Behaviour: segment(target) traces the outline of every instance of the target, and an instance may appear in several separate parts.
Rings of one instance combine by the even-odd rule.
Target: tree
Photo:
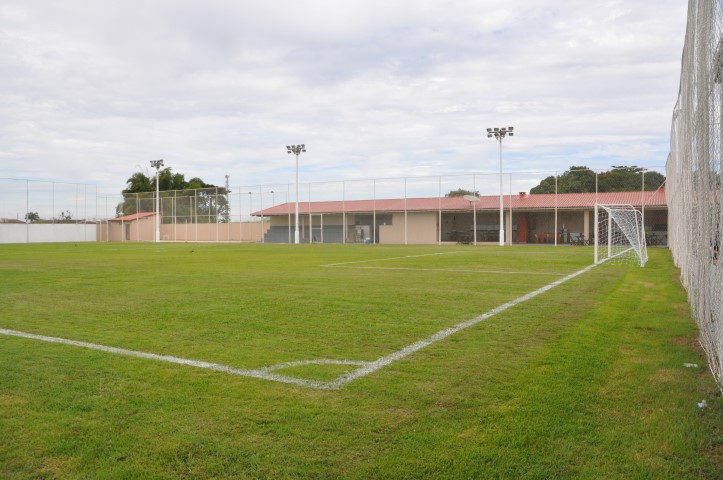
[[[612,170],[600,174],[598,181],[600,192],[631,191],[640,190],[643,185],[643,175],[644,169],[636,166],[627,167],[625,166],[613,166]],[[645,172],[644,179],[644,190],[655,190],[665,181],[665,177],[661,174],[657,172]]]
[[[186,182],[184,174],[174,172],[168,167],[158,171],[158,184],[160,195],[160,200],[164,221],[171,215],[175,215],[173,221],[180,223],[227,223],[230,219],[230,209],[227,199],[227,192],[225,187],[217,187],[195,177]],[[128,215],[140,212],[150,212],[155,211],[154,203],[156,187],[156,180],[155,175],[149,176],[141,172],[136,172],[126,181],[127,187],[121,191],[124,195],[124,201],[117,206],[116,211],[118,216]],[[166,207],[171,197],[176,201],[174,207]],[[189,197],[189,202],[178,201],[179,197]],[[172,190],[174,194],[163,194]]]
[[[149,192],[154,190],[154,182],[147,176],[142,172],[137,172],[127,179],[127,188],[121,191],[123,194],[130,193]]]
[[[459,188],[457,190],[453,190],[446,194],[445,197],[464,197],[462,196],[468,195],[479,196],[479,192],[477,191],[473,192],[465,189]]]
[[[40,218],[38,213],[36,212],[29,212],[25,214],[25,219],[27,223],[33,223],[37,222]]]
[[[57,222],[60,223],[72,223],[72,216],[70,211],[66,209],[66,211],[61,212],[59,216],[57,218]]]
[[[572,166],[569,170],[557,177],[557,183],[554,176],[550,176],[541,181],[540,185],[529,190],[531,194],[567,193],[595,192],[595,172],[584,166]]]
[[[558,176],[556,181],[556,176],[550,176],[542,180],[539,185],[530,190],[531,194],[560,193],[583,193],[596,191],[601,192],[636,191],[641,189],[644,180],[644,190],[655,190],[665,182],[665,176],[657,172],[652,171],[648,172],[642,168],[635,166],[628,167],[622,166],[615,166],[610,170],[597,175],[597,183],[595,172],[587,167],[583,166],[572,166],[569,170]]]

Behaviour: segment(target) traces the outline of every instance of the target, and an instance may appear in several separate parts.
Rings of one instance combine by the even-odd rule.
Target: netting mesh
[[[669,243],[675,262],[681,269],[681,279],[688,292],[693,315],[699,326],[702,346],[706,352],[711,370],[719,384],[723,389],[723,274],[720,263],[719,252],[723,211],[721,207],[721,142],[723,135],[721,116],[723,92],[723,6],[719,0],[690,0],[689,5],[687,30],[683,54],[679,96],[673,114],[671,137],[671,150],[667,164],[667,196],[669,208]]]
[[[645,236],[643,232],[642,213],[630,205],[596,205],[596,223],[594,244],[596,249],[595,258],[596,263],[608,263],[631,264],[644,266],[648,259]]]

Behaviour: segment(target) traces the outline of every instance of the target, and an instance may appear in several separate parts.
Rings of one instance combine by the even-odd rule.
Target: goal
[[[631,205],[613,205],[595,204],[595,220],[594,249],[595,263],[611,262],[625,264],[636,264],[644,267],[648,257],[641,213]]]

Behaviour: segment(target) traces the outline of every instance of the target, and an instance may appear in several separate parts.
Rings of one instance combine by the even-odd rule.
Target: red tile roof
[[[299,202],[299,214],[393,212],[450,211],[499,210],[499,196],[480,196],[476,205],[462,197],[447,197],[337,201]],[[592,209],[596,203],[605,204],[628,204],[639,207],[644,203],[646,207],[666,207],[665,191],[661,189],[657,191],[630,192],[548,194],[505,195],[503,199],[505,208],[510,208],[510,202],[513,210],[532,210],[559,209]],[[251,213],[255,215],[274,216],[293,214],[295,207],[294,202],[289,202]]]
[[[111,222],[127,222],[144,218],[155,216],[155,212],[142,212],[128,215],[121,217],[119,217],[109,220]]]

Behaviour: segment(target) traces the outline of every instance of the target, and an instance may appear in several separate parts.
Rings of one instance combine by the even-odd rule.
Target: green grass
[[[652,250],[647,268],[601,267],[337,390],[320,390],[0,335],[0,478],[713,478],[720,478],[723,465],[723,404],[696,343],[696,332],[668,250]],[[244,369],[322,358],[371,361],[536,289],[591,263],[589,248],[392,246],[133,244],[64,244],[60,245],[8,245],[0,247],[0,328],[10,329],[223,364]],[[283,375],[326,381],[350,370],[349,366],[313,364],[284,369]],[[701,411],[695,404],[704,398],[710,405]],[[685,362],[699,363],[699,369],[682,368]]]

